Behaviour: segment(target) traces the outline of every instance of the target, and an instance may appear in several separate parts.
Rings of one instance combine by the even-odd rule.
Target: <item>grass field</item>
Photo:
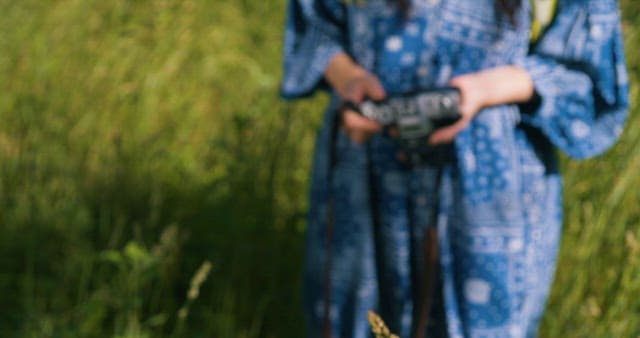
[[[301,338],[303,325],[299,294],[302,245],[311,149],[326,97],[317,97],[303,102],[285,103],[278,96],[285,1],[216,0],[212,2],[191,0],[25,0],[0,2],[0,182],[0,337],[158,337]],[[621,143],[601,158],[582,162],[564,161],[566,225],[557,277],[542,331],[542,337],[639,337],[640,333],[640,133],[640,114],[635,105]],[[623,0],[628,60],[632,78],[634,104],[640,72],[640,3]]]

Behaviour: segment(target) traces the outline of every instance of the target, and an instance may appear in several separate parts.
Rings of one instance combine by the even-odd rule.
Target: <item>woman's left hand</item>
[[[529,75],[522,69],[516,66],[504,66],[458,76],[450,81],[449,85],[459,89],[461,94],[461,101],[459,109],[462,117],[459,121],[449,126],[438,129],[430,136],[429,143],[433,145],[453,142],[457,134],[466,127],[477,113],[483,108],[496,105],[525,102],[531,99],[534,94],[534,85]]]
[[[435,144],[450,143],[455,139],[456,135],[468,125],[472,119],[485,105],[484,99],[486,98],[485,89],[481,82],[482,82],[480,73],[470,73],[453,78],[448,85],[460,89],[461,100],[459,110],[462,116],[461,119],[452,125],[440,128],[433,133],[429,139],[429,143],[435,145]]]

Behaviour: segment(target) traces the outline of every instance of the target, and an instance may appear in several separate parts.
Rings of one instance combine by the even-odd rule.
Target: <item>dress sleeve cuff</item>
[[[316,46],[312,53],[307,54],[293,55],[285,62],[285,71],[281,88],[281,96],[286,99],[292,99],[310,96],[314,92],[318,89],[329,89],[324,77],[324,73],[331,59],[337,54],[343,52],[343,47],[327,39],[320,44]]]

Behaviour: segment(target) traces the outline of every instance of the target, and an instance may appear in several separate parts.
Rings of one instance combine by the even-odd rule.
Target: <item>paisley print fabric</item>
[[[628,88],[617,1],[611,0],[560,0],[555,19],[535,45],[530,47],[530,7],[525,0],[514,23],[497,11],[492,0],[414,0],[406,18],[389,1],[291,0],[286,27],[282,95],[286,98],[304,97],[319,89],[328,89],[322,74],[332,56],[342,51],[379,77],[389,95],[444,85],[454,76],[506,64],[517,64],[529,73],[536,87],[536,98],[526,105],[502,105],[482,110],[451,146],[452,160],[437,167],[409,168],[397,159],[395,141],[385,134],[376,135],[365,145],[354,144],[341,130],[334,130],[334,110],[339,100],[333,95],[315,151],[306,242],[304,293],[309,337],[370,337],[366,315],[368,309],[380,312],[391,329],[406,338],[416,329],[418,312],[423,301],[425,234],[429,228],[437,229],[440,261],[436,297],[440,296],[443,316],[431,318],[429,334],[453,337],[535,337],[553,276],[561,228],[561,183],[556,156],[556,148],[577,159],[597,156],[613,144],[621,133],[627,112]]]

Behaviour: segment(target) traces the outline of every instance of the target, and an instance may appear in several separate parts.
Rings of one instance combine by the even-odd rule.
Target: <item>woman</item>
[[[561,228],[561,185],[555,147],[578,160],[600,154],[617,140],[626,117],[628,88],[616,0],[559,0],[553,20],[536,44],[530,44],[532,10],[529,0],[421,0],[389,1],[291,0],[286,34],[283,97],[303,97],[322,87],[330,90],[332,98],[315,152],[309,224],[306,237],[305,302],[310,337],[367,337],[366,312],[371,309],[380,313],[391,329],[402,337],[422,336],[427,328],[429,336],[470,337],[535,337],[553,276]],[[446,160],[422,166],[408,165],[399,154],[398,142],[373,121],[338,107],[345,101],[358,102],[444,86],[455,86],[461,91],[461,121],[432,133],[427,146],[444,148],[450,156]],[[425,254],[438,246],[439,272],[430,268]],[[426,240],[431,229],[437,229],[437,245]],[[340,127],[332,122],[338,115]]]

